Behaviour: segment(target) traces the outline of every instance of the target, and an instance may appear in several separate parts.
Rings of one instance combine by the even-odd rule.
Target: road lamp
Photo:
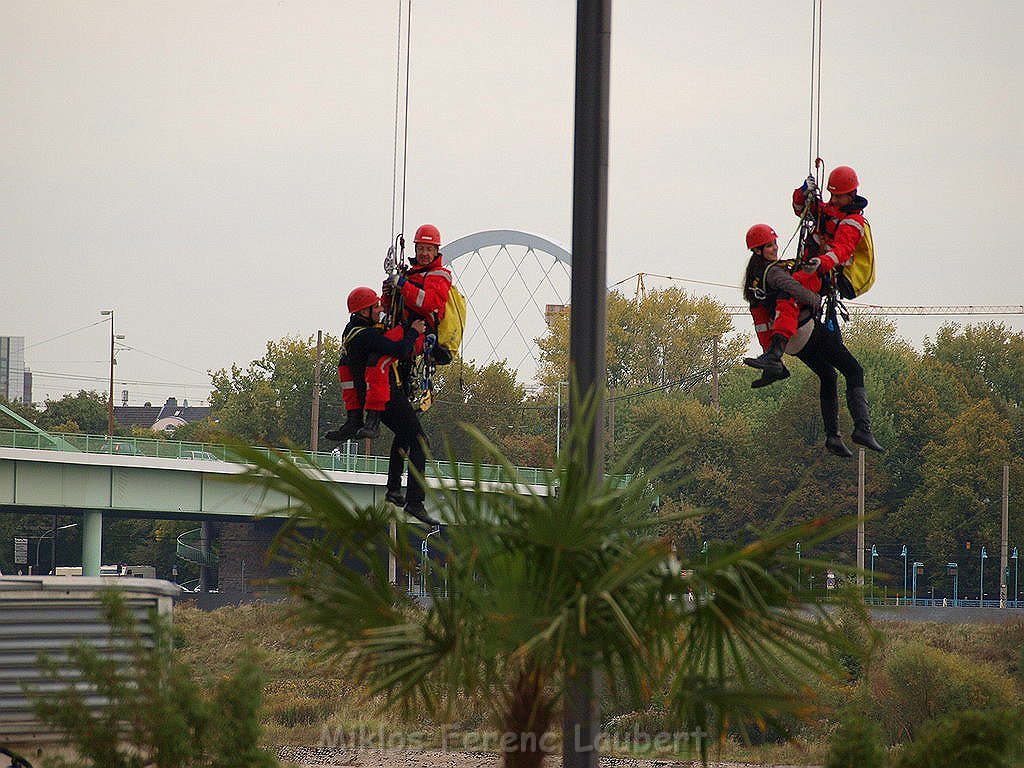
[[[958,564],[955,562],[947,562],[947,574],[953,576],[953,604],[955,607],[958,603]]]
[[[870,580],[870,584],[871,604],[874,605],[874,564],[875,560],[878,555],[877,549],[875,545],[872,544],[870,554],[870,569],[871,573]]]
[[[905,602],[907,592],[907,558],[908,554],[907,550],[907,546],[904,544],[902,547],[901,556],[904,562],[904,589],[903,593]]]
[[[125,335],[115,335],[115,314],[113,309],[100,311],[101,316],[110,316],[110,342],[109,375],[108,418],[108,437],[113,437],[114,429],[114,367],[116,363],[115,354],[115,340],[123,340]]]
[[[427,573],[429,561],[429,553],[428,540],[431,535],[439,534],[441,530],[439,525],[428,533],[424,537],[421,543],[421,582],[420,587],[421,595],[427,595]]]
[[[795,547],[796,554],[798,561],[798,590],[801,586],[801,546],[800,542],[796,542]]]
[[[705,566],[707,569],[708,563],[708,559],[709,545],[707,540],[704,540],[702,545],[701,552],[704,556],[705,560]]]
[[[35,564],[36,571],[39,571],[40,551],[41,541],[49,536],[55,536],[57,531],[75,527],[79,524],[76,523],[73,523],[55,528],[48,531],[40,536],[37,542],[37,554]],[[55,573],[55,561],[51,563],[51,569],[54,575]]]
[[[986,548],[983,544],[981,551],[980,557],[981,561],[981,567],[979,595],[979,607],[983,607],[984,599],[984,591],[983,587],[984,581],[984,561],[988,558]]]
[[[1018,594],[1018,551],[1017,547],[1014,547],[1010,558],[1014,561],[1014,592],[1013,599],[1014,607],[1017,608]]]

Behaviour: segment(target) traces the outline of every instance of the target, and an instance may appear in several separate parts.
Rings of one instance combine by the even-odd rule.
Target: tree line
[[[817,378],[793,358],[791,379],[755,391],[748,386],[756,374],[740,362],[751,338],[742,318],[737,333],[723,305],[674,287],[631,297],[612,291],[608,299],[608,390],[605,409],[606,458],[610,463],[641,441],[645,447],[632,456],[629,471],[643,472],[670,455],[676,456],[668,492],[658,498],[664,510],[701,510],[699,521],[674,532],[680,547],[700,548],[704,541],[733,540],[822,515],[841,516],[856,512],[857,462],[827,455],[818,411]],[[905,544],[909,561],[927,564],[917,593],[951,594],[945,563],[958,562],[960,595],[977,597],[983,544],[989,553],[985,580],[989,599],[997,595],[1003,464],[1010,465],[1009,545],[1024,548],[1022,499],[1024,427],[1024,335],[999,322],[943,325],[919,352],[899,336],[893,324],[880,318],[856,317],[842,329],[846,343],[864,367],[875,433],[888,452],[866,458],[867,546],[876,545],[877,583],[902,590]],[[555,427],[568,424],[568,313],[552,315],[545,335],[536,341],[541,354],[534,379],[526,385],[506,361],[458,360],[437,370],[435,404],[422,418],[433,453],[440,458],[472,459],[473,445],[463,426],[474,426],[515,462],[524,466],[552,466],[559,441]],[[315,337],[269,340],[262,358],[214,372],[210,419],[181,426],[170,439],[219,442],[228,437],[258,444],[310,446],[313,390],[317,365]],[[24,417],[54,431],[105,432],[105,397],[86,392],[45,403],[43,410],[17,405]],[[338,338],[325,333],[320,356],[320,435],[343,416],[336,370]],[[852,532],[833,541],[831,552],[810,553],[852,563],[855,557],[855,538]],[[385,430],[370,452],[387,453],[389,434]],[[844,412],[840,427],[848,436],[852,425]]]

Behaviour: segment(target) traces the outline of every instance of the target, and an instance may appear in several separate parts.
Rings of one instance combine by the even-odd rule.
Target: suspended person
[[[426,322],[428,333],[436,334],[440,323],[444,316],[452,286],[452,274],[443,264],[443,257],[440,251],[441,237],[438,228],[431,224],[422,224],[416,231],[414,237],[415,254],[409,259],[410,265],[394,277],[385,281],[382,293],[393,300],[400,299],[404,312],[398,319],[405,322],[411,319],[420,318]],[[434,362],[444,365],[452,361],[452,352],[446,347],[439,345],[434,347],[431,353]]]
[[[355,438],[375,439],[378,435],[381,416],[390,398],[390,389],[388,369],[401,358],[391,355],[381,355],[369,361],[363,372],[363,387],[357,387],[347,352],[349,337],[343,335],[341,353],[338,365],[338,373],[347,420],[342,426],[325,434],[325,438],[340,442]],[[353,315],[369,309],[380,302],[375,292],[367,288],[356,288],[347,296],[348,311]],[[401,342],[405,335],[405,329],[399,326],[386,331],[383,337],[394,342]],[[422,351],[423,341],[421,337],[416,340],[413,350],[414,355]],[[359,323],[350,330],[353,336],[363,330],[364,326]]]
[[[753,249],[747,267],[743,293],[756,320],[769,317],[769,309],[762,304],[771,301],[771,286],[779,286],[787,294],[781,304],[775,296],[777,307],[787,307],[786,302],[793,302],[798,308],[795,330],[785,344],[785,352],[795,356],[807,365],[819,379],[819,400],[826,438],[825,449],[838,456],[849,457],[853,454],[843,442],[839,428],[838,372],[842,373],[846,382],[847,404],[854,423],[852,438],[855,443],[880,453],[885,451],[872,434],[862,366],[845,346],[837,330],[828,330],[819,318],[820,295],[812,302],[804,291],[815,293],[814,286],[821,283],[817,272],[796,271],[790,277],[791,283],[784,278],[785,270],[781,265],[772,265],[766,255],[774,255],[777,261],[777,244],[774,240],[760,247],[761,251]],[[777,378],[764,381],[755,381],[753,387],[764,386]],[[754,242],[765,235],[764,230],[756,230]],[[755,285],[759,273],[765,277]],[[759,313],[755,313],[755,304],[762,307]],[[820,268],[820,263],[811,263],[812,268]],[[792,310],[785,308],[783,315]],[[763,288],[767,281],[769,290]]]
[[[810,215],[816,220],[812,245],[811,261],[821,276],[833,272],[836,268],[849,265],[861,241],[870,236],[863,212],[869,202],[858,194],[859,179],[855,170],[848,166],[838,166],[829,174],[827,187],[830,197],[826,203],[817,196],[817,185],[813,176],[809,176],[801,187],[794,190],[792,200],[794,212],[799,216]]]
[[[425,472],[425,449],[427,439],[416,413],[402,391],[393,364],[386,367],[388,398],[380,419],[394,434],[389,462],[385,498],[391,503],[404,507],[406,513],[427,524],[437,524],[427,515],[424,505],[425,493],[420,479]],[[359,287],[349,294],[349,308],[356,307],[343,334],[346,361],[355,390],[363,402],[368,397],[366,383],[368,370],[383,357],[402,359],[411,355],[417,342],[421,341],[426,326],[421,319],[415,319],[406,326],[391,330],[401,334],[401,339],[388,338],[381,320],[383,308],[373,288]],[[410,465],[406,497],[401,495],[401,480],[406,459]]]
[[[758,358],[744,358],[744,364],[763,370],[762,376],[751,384],[755,389],[789,377],[790,373],[783,363],[782,356],[789,341],[798,330],[798,319],[801,307],[809,310],[809,316],[818,314],[821,304],[820,279],[801,270],[796,274],[805,282],[811,281],[813,289],[800,283],[787,267],[791,262],[780,263],[776,232],[768,224],[754,224],[746,234],[746,244],[751,253],[746,269],[743,285],[743,294],[749,305],[755,326],[755,332],[764,352]]]

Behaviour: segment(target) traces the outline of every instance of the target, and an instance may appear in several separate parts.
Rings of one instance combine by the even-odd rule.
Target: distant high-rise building
[[[25,346],[24,337],[6,336],[0,336],[0,394],[9,401],[26,401],[25,384],[26,379],[24,354]]]

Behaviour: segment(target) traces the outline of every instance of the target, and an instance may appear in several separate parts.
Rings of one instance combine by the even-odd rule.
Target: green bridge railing
[[[43,435],[28,430],[0,429],[0,447],[33,449],[55,451],[136,456],[167,459],[181,459],[240,462],[230,446],[218,444],[174,441],[149,438],[114,437],[80,434],[60,434],[61,442],[57,446]],[[387,474],[388,457],[359,454],[351,450],[346,451],[353,443],[349,443],[331,452],[282,451],[297,460],[308,461],[320,469],[375,474]],[[442,479],[451,479],[457,474],[464,479],[474,477],[474,464],[461,462],[434,461],[427,464],[426,475]],[[518,481],[533,485],[547,485],[551,476],[551,470],[546,468],[516,467]],[[484,464],[481,468],[481,480],[495,482],[506,482],[510,480],[502,466]],[[628,476],[616,478],[621,485],[628,481]],[[269,448],[255,448],[269,454]]]

